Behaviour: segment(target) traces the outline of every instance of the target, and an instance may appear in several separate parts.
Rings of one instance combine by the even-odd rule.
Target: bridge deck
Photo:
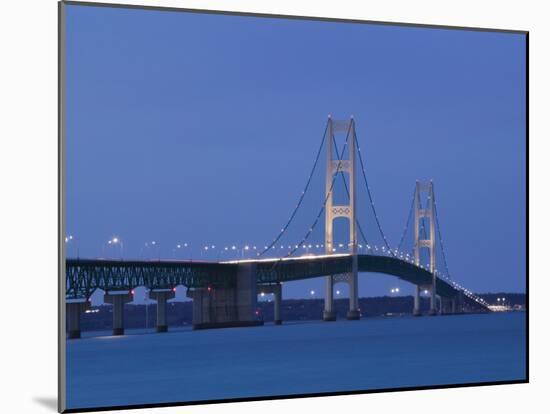
[[[257,266],[257,284],[266,284],[312,278],[351,272],[352,256],[348,254],[334,254],[336,255],[308,256],[284,259],[269,259],[217,262],[162,260],[123,260],[85,259],[66,259],[66,298],[88,298],[96,289],[109,290],[130,290],[139,286],[144,286],[150,289],[164,289],[182,285],[192,288],[228,286],[234,286],[239,264],[252,263]],[[391,256],[358,255],[358,264],[359,272],[379,273],[391,275],[413,284],[423,286],[431,285],[432,275],[429,271],[404,260]],[[436,283],[436,293],[442,297],[452,298],[461,290],[445,280],[438,277]],[[478,306],[484,306],[467,296],[466,300]]]

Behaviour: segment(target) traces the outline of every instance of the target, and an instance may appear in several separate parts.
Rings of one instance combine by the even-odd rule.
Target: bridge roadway
[[[335,254],[331,255],[313,255],[282,259],[239,260],[220,262],[165,260],[131,260],[93,259],[66,259],[66,298],[89,298],[97,288],[105,291],[130,290],[143,285],[150,290],[163,289],[171,289],[179,285],[191,288],[211,288],[235,286],[239,264],[256,264],[257,285],[271,284],[313,278],[350,272],[352,263],[350,254]],[[380,273],[395,276],[414,285],[427,286],[431,284],[432,274],[427,270],[405,260],[390,256],[358,255],[359,272]],[[437,277],[436,294],[446,298],[454,297],[460,290],[445,280]]]
[[[70,339],[80,337],[80,312],[88,307],[90,297],[98,288],[105,292],[104,301],[113,304],[113,334],[124,334],[124,304],[133,300],[133,289],[142,285],[148,289],[151,298],[157,300],[157,331],[167,331],[166,301],[174,297],[174,287],[182,285],[188,288],[188,296],[193,298],[193,325],[197,328],[240,325],[253,325],[257,323],[255,315],[257,289],[275,294],[275,322],[280,323],[280,304],[282,300],[282,282],[350,273],[352,269],[352,256],[348,254],[333,254],[329,255],[310,255],[293,258],[254,259],[219,262],[166,260],[66,259],[66,293],[68,330]],[[358,255],[358,271],[391,275],[424,289],[431,289],[432,275],[429,271],[408,261],[389,256]],[[458,286],[438,277],[436,281],[436,294],[440,299],[440,311],[460,312],[465,310],[480,311],[489,311],[486,305]]]

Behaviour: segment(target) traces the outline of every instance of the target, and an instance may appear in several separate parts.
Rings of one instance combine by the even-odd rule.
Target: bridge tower
[[[334,251],[333,224],[334,220],[339,217],[346,217],[349,222],[349,249],[352,256],[352,267],[351,272],[346,274],[326,276],[325,297],[323,320],[328,321],[337,320],[334,308],[334,285],[338,282],[346,282],[349,286],[349,310],[347,314],[347,319],[354,320],[361,318],[358,307],[358,266],[356,216],[356,160],[355,123],[353,117],[348,120],[334,120],[329,116],[326,135],[326,190],[325,195],[326,199],[325,212],[325,252],[332,255]],[[349,199],[347,204],[334,205],[333,200],[333,192],[337,174],[347,173],[349,177],[348,184]],[[348,158],[340,160],[334,159],[333,148],[334,133],[346,133],[348,153]]]
[[[422,288],[426,288],[430,293],[430,314],[435,316],[436,310],[436,276],[435,271],[436,267],[435,256],[435,227],[433,181],[421,182],[417,181],[416,186],[414,200],[415,223],[414,234],[414,247],[415,263],[418,267],[421,264],[420,259],[421,249],[427,249],[429,254],[429,270],[432,274],[432,282],[430,287],[424,287],[417,285],[414,298],[414,315],[420,315],[420,292]],[[428,222],[429,232],[422,237],[421,232],[422,218],[427,218]],[[421,197],[422,194],[427,194],[427,204],[425,208],[422,208]]]

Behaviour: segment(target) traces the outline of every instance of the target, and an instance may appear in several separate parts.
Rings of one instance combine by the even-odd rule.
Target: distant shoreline
[[[393,317],[406,316],[412,314],[413,296],[384,296],[359,298],[359,307],[363,317]],[[282,321],[292,321],[321,320],[324,303],[324,299],[320,298],[310,299],[283,299],[281,306]],[[125,305],[125,319],[124,324],[127,329],[154,329],[156,322],[156,304],[153,302],[147,305],[140,303],[130,303]],[[98,306],[94,306],[82,313],[81,324],[82,331],[104,331],[112,329],[112,305],[103,304]],[[168,327],[181,327],[190,326],[192,321],[192,301],[170,301],[167,310]],[[487,293],[478,295],[492,305],[499,305],[503,303],[513,310],[520,311],[525,310],[526,295],[521,293]],[[258,318],[268,323],[273,322],[273,302],[266,300],[259,300],[257,308],[258,312]],[[337,319],[345,319],[349,304],[348,297],[335,299],[334,303]],[[429,308],[428,298],[421,298],[421,310],[427,312]]]

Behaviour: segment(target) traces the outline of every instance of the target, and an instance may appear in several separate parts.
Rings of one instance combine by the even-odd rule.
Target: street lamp
[[[152,246],[157,248],[158,257],[158,260],[160,260],[160,247],[158,242],[154,240],[153,241],[145,243],[145,247],[148,249],[151,245]]]
[[[73,236],[69,234],[69,235],[66,236],[64,240],[66,245],[67,245],[67,249],[71,246],[69,245],[75,244],[77,259],[79,256],[79,248],[77,240],[73,238]]]
[[[178,254],[176,253],[178,250],[187,249],[188,245],[188,243],[184,242],[186,243],[179,243],[176,245],[176,249],[174,249],[175,257],[176,258],[178,258]],[[181,257],[182,258],[186,255],[184,254],[182,254]]]
[[[120,246],[120,257],[122,260],[123,256],[123,244],[122,240],[118,237],[117,236],[113,236],[110,240],[107,241],[107,246],[112,246],[116,245]],[[103,244],[103,252],[104,250],[105,244]]]
[[[112,238],[111,241],[113,245],[120,245],[120,250],[121,260],[123,257],[123,243],[121,239],[116,236]]]

